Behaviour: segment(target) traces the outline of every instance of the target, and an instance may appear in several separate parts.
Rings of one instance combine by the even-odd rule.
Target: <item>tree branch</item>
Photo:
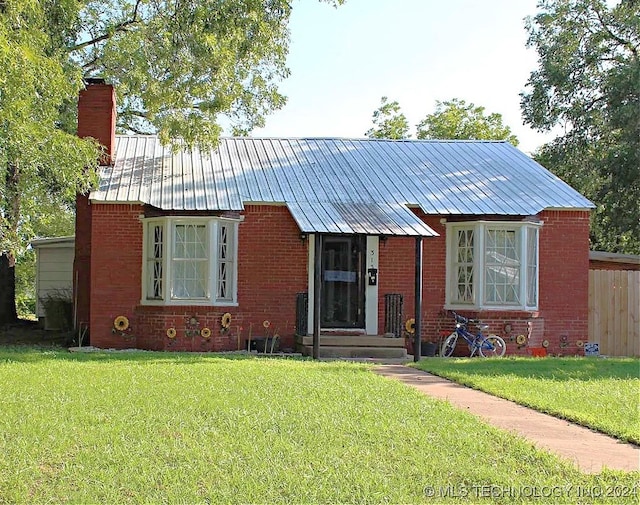
[[[118,122],[117,126],[125,130],[131,131],[132,132],[137,135],[149,135],[149,132],[142,129],[137,128],[134,126],[130,124],[126,124]]]
[[[138,15],[138,10],[142,0],[137,0],[134,8],[132,17],[129,19],[120,23],[107,33],[104,34],[87,41],[82,42],[66,49],[70,53],[72,52],[81,50],[89,46],[91,46],[110,38],[116,33],[127,30],[128,27],[139,22]]]
[[[594,8],[594,10],[602,28],[606,31],[608,35],[621,45],[625,47],[630,50],[633,55],[637,60],[638,57],[638,51],[636,46],[635,48],[631,42],[622,38],[614,33],[609,26],[605,23],[599,10]]]

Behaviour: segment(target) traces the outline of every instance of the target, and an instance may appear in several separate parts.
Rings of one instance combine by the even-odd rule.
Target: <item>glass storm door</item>
[[[321,326],[328,328],[364,328],[364,276],[365,236],[325,236],[323,242],[321,268]]]

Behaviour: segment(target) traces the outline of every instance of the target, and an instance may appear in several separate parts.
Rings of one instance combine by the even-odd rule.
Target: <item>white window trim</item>
[[[142,273],[142,282],[141,305],[160,306],[170,305],[179,306],[238,306],[237,298],[238,276],[238,226],[241,220],[221,217],[154,217],[152,218],[141,219],[143,226]],[[209,259],[206,293],[206,298],[171,298],[172,270],[172,251],[174,239],[174,228],[175,224],[206,224],[208,233],[208,249]],[[154,224],[164,224],[163,243],[163,299],[147,299],[149,283],[148,259],[149,237],[149,228]],[[217,267],[218,251],[218,227],[221,222],[232,227],[232,241],[230,249],[232,260],[231,282],[232,295],[230,300],[216,300],[217,280],[218,271]]]
[[[452,310],[489,310],[512,311],[538,311],[540,300],[539,284],[540,272],[539,256],[540,236],[539,230],[542,226],[542,222],[470,221],[468,222],[454,222],[446,223],[446,280],[445,293],[446,299],[444,308]],[[485,234],[487,228],[494,229],[516,230],[518,234],[520,261],[520,276],[519,297],[522,303],[512,304],[498,304],[485,302],[485,269],[484,265],[485,247]],[[474,270],[473,301],[469,303],[455,303],[451,302],[453,294],[456,288],[454,265],[454,252],[456,248],[456,228],[474,229],[474,249],[473,266]],[[527,287],[528,277],[527,267],[529,263],[527,256],[528,252],[526,237],[526,229],[537,228],[536,259],[537,273],[535,281],[536,305],[528,305]]]

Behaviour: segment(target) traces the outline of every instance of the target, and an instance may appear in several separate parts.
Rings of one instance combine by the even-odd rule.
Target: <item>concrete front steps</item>
[[[341,334],[334,332],[327,334],[323,331],[320,336],[320,347],[319,358],[371,359],[407,359],[404,338],[388,337],[384,336],[354,335],[352,331],[347,334]],[[306,356],[313,356],[313,336],[308,335],[303,337],[299,336],[296,338],[297,350]]]

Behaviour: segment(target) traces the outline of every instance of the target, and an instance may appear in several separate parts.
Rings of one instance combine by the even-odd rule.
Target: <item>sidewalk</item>
[[[452,405],[482,418],[490,424],[525,437],[540,448],[544,448],[574,462],[580,470],[586,473],[598,473],[605,468],[627,471],[640,470],[640,447],[621,442],[615,439],[569,422],[516,404],[512,402],[463,386],[442,378],[413,368],[400,365],[382,365],[375,368],[377,374],[398,380],[417,389],[428,396],[449,401]]]

